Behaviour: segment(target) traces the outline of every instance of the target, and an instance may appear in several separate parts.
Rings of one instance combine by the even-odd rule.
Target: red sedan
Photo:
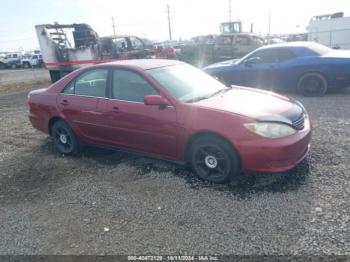
[[[85,144],[131,150],[182,163],[189,163],[200,178],[219,183],[227,182],[241,172],[266,172],[270,173],[287,171],[299,163],[307,154],[311,137],[311,128],[308,116],[304,108],[300,103],[274,93],[239,87],[228,87],[200,70],[181,62],[166,60],[129,60],[93,66],[74,71],[48,88],[33,91],[28,94],[28,103],[30,108],[29,119],[34,127],[50,135],[58,151],[64,154],[74,154]]]

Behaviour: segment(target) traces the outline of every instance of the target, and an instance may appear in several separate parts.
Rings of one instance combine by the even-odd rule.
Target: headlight
[[[245,127],[252,132],[261,136],[269,138],[279,138],[286,137],[292,135],[296,133],[295,129],[285,124],[280,123],[262,122],[256,122],[254,123],[248,123],[244,124]]]

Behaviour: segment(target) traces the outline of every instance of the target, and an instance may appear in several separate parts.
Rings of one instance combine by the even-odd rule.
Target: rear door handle
[[[66,100],[63,100],[61,103],[61,105],[66,106],[70,105],[68,104],[70,103]]]

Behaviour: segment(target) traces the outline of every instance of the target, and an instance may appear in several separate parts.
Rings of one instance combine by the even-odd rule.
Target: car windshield
[[[182,102],[193,102],[208,98],[228,89],[225,85],[219,82],[219,81],[198,69],[192,66],[184,64],[179,65],[171,66],[153,69],[148,70],[151,76],[157,81],[166,89],[170,92],[170,94]]]

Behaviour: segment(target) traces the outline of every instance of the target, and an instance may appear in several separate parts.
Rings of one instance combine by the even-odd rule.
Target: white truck
[[[43,63],[43,59],[41,54],[30,54],[22,57],[21,62],[23,68],[30,68],[37,67],[41,67]]]
[[[0,69],[10,68],[14,69],[18,67],[21,67],[21,58],[22,54],[20,53],[8,53],[1,58],[0,59]]]
[[[36,25],[35,27],[45,67],[49,70],[52,82],[55,82],[68,73],[78,68],[89,65],[94,64],[113,61],[123,59],[137,59],[150,57],[154,53],[153,46],[149,47],[143,40],[135,36],[119,36],[99,37],[97,33],[87,24],[50,24]]]
[[[344,17],[344,14],[340,12],[332,14],[317,16],[313,17],[309,23],[308,28],[308,40],[320,43],[334,49],[350,49],[350,17]]]

